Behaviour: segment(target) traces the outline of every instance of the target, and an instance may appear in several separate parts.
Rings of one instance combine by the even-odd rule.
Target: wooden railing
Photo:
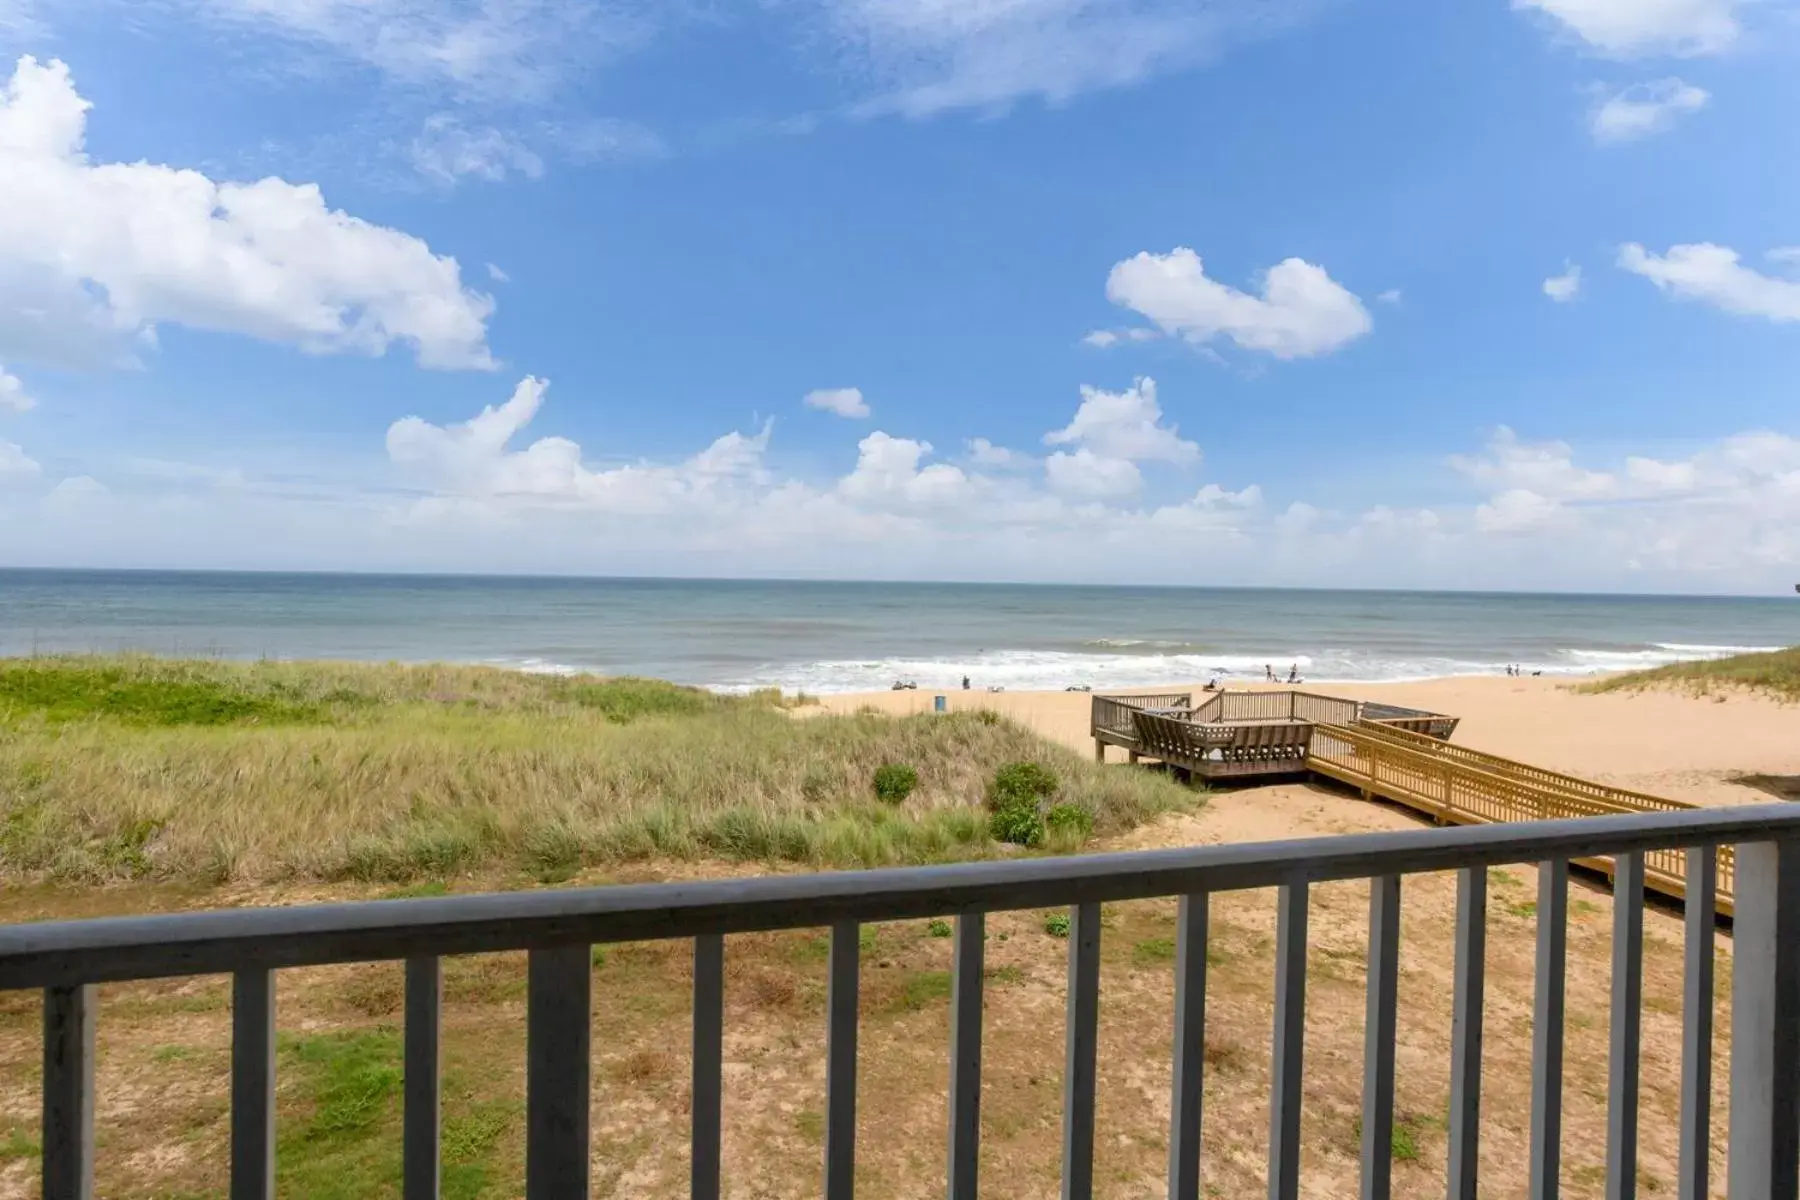
[[[994,911],[1069,906],[1060,1178],[1064,1200],[1093,1197],[1103,903],[1177,896],[1168,1195],[1184,1200],[1202,1196],[1202,1113],[1207,1056],[1209,906],[1215,893],[1276,889],[1267,1189],[1270,1200],[1299,1200],[1305,1103],[1309,899],[1314,883],[1367,878],[1370,889],[1360,1195],[1378,1200],[1392,1192],[1402,879],[1410,873],[1457,871],[1447,1133],[1451,1198],[1473,1200],[1479,1190],[1553,1197],[1560,1172],[1569,862],[1615,864],[1605,1194],[1631,1197],[1636,1182],[1646,860],[1685,850],[1694,877],[1710,874],[1718,847],[1737,845],[1738,907],[1731,971],[1729,1169],[1730,1200],[1793,1200],[1800,1176],[1800,806],[1784,804],[1094,855],[849,872],[0,926],[0,989],[40,989],[43,996],[41,1194],[48,1200],[91,1200],[95,1190],[97,1027],[106,983],[209,974],[232,975],[229,1195],[235,1200],[271,1200],[274,1194],[277,970],[403,958],[405,973],[401,1196],[432,1200],[440,1195],[439,1079],[443,956],[525,950],[525,1200],[575,1200],[590,1193],[592,944],[683,939],[693,951],[688,1160],[693,1200],[720,1198],[728,941],[734,934],[828,926],[821,1192],[827,1200],[852,1200],[856,1179],[860,946],[863,923],[955,917],[948,1030],[946,1168],[897,1184],[902,1193],[976,1200],[982,1127],[985,915]],[[1539,866],[1529,1161],[1480,1153],[1487,884],[1491,867],[1521,862]],[[1699,888],[1686,916],[1677,1181],[1680,1196],[1711,1196],[1715,938],[1711,888]],[[1319,733],[1331,761],[1359,756],[1373,776],[1422,792],[1433,778],[1418,752],[1339,726]],[[1450,784],[1443,803],[1471,812],[1464,783]],[[1472,767],[1440,762],[1466,780],[1489,775]],[[815,1191],[789,1179],[785,1192]]]
[[[1353,726],[1321,725],[1314,728],[1307,760],[1307,768],[1405,805],[1446,824],[1489,824],[1648,812],[1687,811],[1697,806],[1604,785],[1524,764],[1418,734],[1364,724]],[[1646,883],[1653,889],[1677,898],[1686,897],[1686,855],[1666,850],[1645,855]],[[1729,846],[1721,848],[1716,873],[1716,901],[1721,911],[1732,911],[1736,867]],[[1611,874],[1614,864],[1604,859],[1580,863]]]
[[[1133,735],[1132,714],[1140,709],[1190,709],[1193,695],[1187,691],[1166,693],[1122,694],[1096,694],[1091,697],[1091,729],[1095,732],[1104,731],[1127,738]]]

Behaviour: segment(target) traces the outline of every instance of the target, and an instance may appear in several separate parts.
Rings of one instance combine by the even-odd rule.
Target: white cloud
[[[1475,527],[1483,532],[1498,533],[1515,533],[1542,526],[1552,520],[1561,512],[1562,506],[1558,501],[1524,488],[1515,488],[1499,493],[1488,502],[1478,506],[1475,513]]]
[[[468,500],[577,505],[586,509],[623,514],[656,514],[687,506],[699,501],[723,501],[738,489],[763,481],[762,458],[770,432],[768,425],[756,436],[730,432],[684,462],[672,466],[641,463],[600,470],[585,466],[580,445],[564,437],[542,437],[520,450],[508,449],[513,439],[535,418],[542,404],[548,381],[526,376],[503,406],[487,408],[467,422],[445,428],[411,416],[395,422],[386,433],[389,459],[450,497]]]
[[[487,273],[492,281],[498,283],[505,283],[510,282],[510,276],[501,268],[490,261],[486,266]]]
[[[1026,456],[1005,447],[996,445],[986,438],[977,437],[969,440],[967,444],[969,460],[978,465],[1001,468],[1014,467],[1028,460]]]
[[[0,441],[0,480],[36,476],[40,470],[39,464],[27,456],[21,446],[7,441]]]
[[[1088,497],[1116,497],[1133,495],[1142,488],[1142,471],[1129,459],[1102,456],[1084,446],[1073,453],[1056,452],[1045,460],[1046,477],[1051,488],[1059,492]]]
[[[451,186],[466,177],[492,182],[501,181],[514,173],[533,180],[540,178],[545,170],[542,159],[522,142],[492,126],[469,128],[452,114],[440,113],[427,118],[420,132],[411,143],[409,156],[415,170],[435,182]]]
[[[963,0],[815,0],[838,47],[869,73],[877,95],[863,110],[921,116],[958,108],[997,108],[1031,95],[1055,104],[1089,91],[1130,85],[1166,71],[1205,61],[1233,42],[1273,34],[1293,25],[1320,4],[1307,0]]]
[[[1618,266],[1655,282],[1659,289],[1678,298],[1697,300],[1736,315],[1763,317],[1776,322],[1800,321],[1800,279],[1766,275],[1743,265],[1735,249],[1708,243],[1676,245],[1660,256],[1633,242],[1620,247]],[[1784,268],[1800,262],[1800,247],[1771,250],[1766,257]]]
[[[1451,465],[1472,480],[1501,490],[1528,490],[1557,499],[1601,497],[1614,491],[1618,482],[1613,475],[1577,467],[1573,461],[1573,449],[1568,443],[1554,440],[1538,443],[1521,442],[1513,430],[1503,426],[1493,431],[1483,456],[1451,456]]]
[[[1201,345],[1222,334],[1244,349],[1266,352],[1284,360],[1334,352],[1369,332],[1373,323],[1361,300],[1330,278],[1323,268],[1292,257],[1269,269],[1259,281],[1260,296],[1239,291],[1206,276],[1200,255],[1183,246],[1164,256],[1143,252],[1114,266],[1107,282],[1107,297],[1114,303],[1137,311],[1171,334]]]
[[[36,400],[26,392],[22,381],[5,370],[4,366],[0,364],[0,410],[10,410],[17,413],[26,412],[36,407]]]
[[[1083,344],[1102,349],[1110,348],[1123,342],[1145,342],[1155,340],[1164,335],[1158,330],[1142,327],[1130,327],[1118,329],[1101,329],[1092,331],[1081,339]]]
[[[806,394],[802,401],[806,406],[849,419],[865,419],[871,416],[871,409],[859,388],[816,389]]]
[[[0,356],[83,365],[128,361],[136,344],[152,344],[157,323],[167,322],[294,345],[312,353],[383,353],[395,342],[412,346],[422,366],[445,368],[490,367],[485,326],[493,301],[463,286],[457,261],[434,254],[422,240],[327,208],[318,187],[269,178],[251,184],[217,183],[197,172],[143,162],[95,164],[83,152],[87,108],[61,61],[42,64],[26,56],[0,96],[0,194],[6,197],[5,221],[0,221]]]
[[[646,0],[611,0],[606,4],[572,0],[171,0],[176,4],[230,27],[285,38],[299,48],[325,51],[371,68],[408,87],[449,88],[462,93],[514,102],[542,100],[593,66],[643,43],[656,28],[659,6]]]
[[[971,480],[960,468],[947,464],[920,465],[933,448],[926,442],[893,436],[881,431],[874,431],[858,443],[859,456],[854,471],[839,482],[838,491],[845,497],[879,506],[898,502],[911,505],[949,505],[964,499],[970,492]]]
[[[1589,111],[1589,128],[1595,140],[1603,144],[1627,142],[1667,131],[1679,117],[1699,111],[1710,101],[1710,93],[1676,78],[1667,78],[1658,81],[1633,85],[1605,95]]]
[[[1554,18],[1565,28],[1602,53],[1622,58],[1662,53],[1693,55],[1716,53],[1732,45],[1741,30],[1735,14],[1740,0],[1513,0],[1513,8],[1538,10]]]
[[[1400,289],[1389,289],[1383,291],[1376,296],[1377,301],[1385,304],[1396,305],[1400,304],[1402,300],[1402,293]]]
[[[1046,445],[1077,445],[1103,457],[1131,461],[1160,461],[1189,466],[1200,461],[1200,447],[1180,437],[1176,426],[1163,424],[1155,380],[1144,376],[1123,392],[1111,393],[1086,385],[1081,388],[1082,401],[1070,425],[1044,435]]]
[[[1574,299],[1580,291],[1582,280],[1582,271],[1580,266],[1575,264],[1566,264],[1563,274],[1548,277],[1543,281],[1542,288],[1544,294],[1558,303],[1566,303]]]

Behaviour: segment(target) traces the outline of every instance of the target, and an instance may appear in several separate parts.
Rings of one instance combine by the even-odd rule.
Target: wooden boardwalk
[[[1489,754],[1427,736],[1368,722],[1314,725],[1304,760],[1305,770],[1354,786],[1367,798],[1379,798],[1406,806],[1441,824],[1479,824],[1691,809],[1696,805],[1617,788]],[[1645,887],[1677,899],[1685,898],[1686,855],[1681,849],[1651,851],[1645,855]],[[1719,912],[1730,915],[1734,890],[1734,846],[1718,847],[1717,904]],[[1611,877],[1613,865],[1610,859],[1576,860]]]

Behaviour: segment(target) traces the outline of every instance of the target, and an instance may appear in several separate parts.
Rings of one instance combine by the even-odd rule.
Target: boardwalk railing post
[[[1387,1200],[1391,1193],[1392,1142],[1394,1101],[1401,879],[1396,874],[1371,879],[1369,948],[1367,970],[1361,1182],[1361,1200]]]
[[[1207,951],[1210,897],[1204,892],[1181,897],[1178,905],[1169,1176],[1169,1200],[1199,1200],[1201,1185],[1200,1165],[1204,1062]]]
[[[274,975],[269,969],[241,969],[233,976],[230,1200],[272,1200],[274,1193],[275,1143],[274,1139],[275,1021]]]
[[[90,1200],[93,1195],[95,988],[91,985],[46,988],[44,999],[42,1130],[42,1194],[45,1200]]]
[[[1485,941],[1487,902],[1487,868],[1473,865],[1459,870],[1456,918],[1456,939],[1453,991],[1451,1084],[1448,1141],[1448,1195],[1454,1200],[1476,1200],[1478,1193],[1481,1073],[1485,971]]]
[[[1298,1200],[1299,1180],[1307,960],[1309,883],[1302,879],[1281,885],[1278,897],[1274,1020],[1271,1067],[1268,1193],[1270,1200]]]
[[[526,1200],[565,1200],[588,1195],[591,1103],[590,1092],[591,1029],[591,948],[585,944],[531,950],[528,955],[527,1043]]]
[[[1708,1200],[1710,1178],[1710,1142],[1715,976],[1714,955],[1718,848],[1704,844],[1687,851],[1682,1056],[1678,1176],[1679,1200]]]
[[[831,930],[828,970],[827,1008],[828,1012],[824,1200],[851,1200],[854,1190],[856,1114],[860,925],[853,920],[835,923]]]
[[[724,952],[723,935],[707,934],[695,938],[693,999],[690,1192],[691,1200],[717,1200],[720,1193],[721,1175]]]
[[[1092,1194],[1097,1048],[1101,906],[1095,902],[1075,905],[1068,934],[1068,980],[1062,1156],[1062,1200],[1089,1200]]]
[[[441,960],[435,956],[415,956],[405,961],[404,1091],[402,1172],[404,1200],[438,1200],[440,1193],[440,1056],[442,977]]]
[[[949,1200],[976,1200],[978,1186],[985,935],[985,917],[978,911],[958,916],[955,933],[950,1022],[951,1030],[950,1088],[948,1100],[948,1138],[947,1193]]]
[[[1731,1200],[1795,1200],[1800,1191],[1796,1160],[1800,1155],[1800,840],[1740,844],[1737,849],[1732,986],[1728,1195]]]

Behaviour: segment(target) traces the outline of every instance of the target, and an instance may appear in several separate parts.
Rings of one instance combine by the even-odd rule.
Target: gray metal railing
[[[1278,888],[1268,1182],[1270,1200],[1299,1196],[1309,891],[1312,883],[1368,877],[1371,887],[1361,1196],[1388,1196],[1402,876],[1458,870],[1449,1157],[1451,1198],[1477,1195],[1487,867],[1511,863],[1540,863],[1529,1180],[1532,1197],[1554,1197],[1559,1166],[1568,861],[1616,857],[1606,1196],[1635,1195],[1644,853],[1684,847],[1691,878],[1706,878],[1721,844],[1737,846],[1738,889],[1731,1000],[1729,1195],[1735,1200],[1795,1200],[1800,1149],[1800,806],[1779,805],[1453,828],[1094,856],[707,882],[29,924],[0,929],[0,988],[44,990],[43,1195],[58,1200],[93,1195],[96,984],[220,972],[233,975],[230,1196],[263,1200],[273,1195],[275,969],[389,959],[405,959],[403,1177],[406,1200],[438,1196],[438,1039],[442,956],[508,950],[528,951],[526,1195],[534,1200],[586,1196],[589,1171],[591,944],[675,938],[693,940],[692,1196],[719,1196],[725,938],[745,931],[830,927],[824,1196],[849,1200],[854,1180],[860,923],[955,915],[946,1184],[949,1200],[974,1200],[979,1162],[984,913],[1025,908],[1071,906],[1061,1195],[1082,1200],[1092,1194],[1101,904],[1179,896],[1168,1194],[1177,1200],[1199,1196],[1209,896],[1248,888]],[[1680,1196],[1708,1195],[1713,953],[1711,887],[1700,887],[1688,913],[1680,1120]]]

